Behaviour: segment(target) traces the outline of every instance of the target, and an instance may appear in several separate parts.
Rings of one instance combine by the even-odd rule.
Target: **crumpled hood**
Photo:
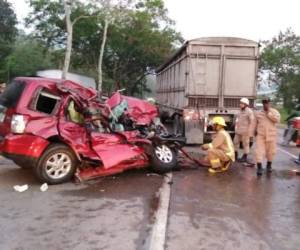
[[[147,101],[132,97],[130,97],[122,95],[118,92],[112,96],[112,97],[107,100],[106,104],[112,109],[118,105],[124,100],[127,102],[128,106],[127,114],[138,124],[141,125],[146,125],[150,124],[153,120],[154,118],[158,116],[158,111],[156,107],[148,102]]]

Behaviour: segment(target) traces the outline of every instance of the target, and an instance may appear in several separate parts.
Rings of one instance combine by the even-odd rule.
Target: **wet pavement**
[[[164,177],[151,174],[145,170],[131,171],[112,177],[108,177],[81,184],[71,183],[49,187],[48,191],[42,193],[39,189],[40,185],[29,171],[21,170],[10,161],[0,159],[0,198],[1,202],[0,213],[0,249],[40,249],[97,249],[114,250],[147,249],[147,243],[158,201],[157,192],[161,186]],[[173,173],[173,183],[171,187],[171,197],[167,229],[166,250],[185,250],[204,249],[213,250],[226,249],[261,250],[266,249],[285,250],[300,249],[300,177],[290,170],[297,168],[288,155],[279,150],[274,165],[275,171],[270,176],[256,177],[255,168],[248,168],[237,164],[224,174],[212,175],[204,169],[186,169]],[[18,193],[13,190],[13,185],[29,184],[29,190],[23,193]],[[295,156],[300,151],[296,147],[283,148]],[[198,152],[198,148],[190,148],[190,151]]]
[[[290,170],[298,169],[288,155],[279,150],[274,165],[275,171],[270,175],[265,175],[260,178],[256,176],[255,169],[236,164],[227,173],[216,175],[209,174],[205,169],[182,171],[174,174],[173,181],[166,248],[172,250],[184,250],[203,249],[215,250],[226,249],[260,250],[264,249],[281,250],[292,250],[300,249],[300,177]],[[293,153],[300,150],[292,147],[283,149]]]
[[[1,201],[0,216],[0,249],[16,249],[20,250],[35,249],[113,249],[143,249],[148,238],[153,212],[157,204],[156,192],[160,188],[163,177],[156,175],[149,175],[146,170],[132,171],[113,177],[108,177],[85,184],[76,185],[72,183],[48,187],[48,191],[43,193],[39,190],[40,184],[36,182],[30,171],[21,170],[10,162],[2,159],[0,169],[0,197]],[[23,193],[18,193],[13,190],[13,185],[29,184],[29,190]]]

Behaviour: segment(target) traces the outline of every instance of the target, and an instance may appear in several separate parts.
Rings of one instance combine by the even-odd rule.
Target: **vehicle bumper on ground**
[[[4,137],[2,139],[0,143],[0,153],[7,158],[14,160],[36,159],[39,158],[49,143],[48,141],[40,137],[32,135],[20,135],[10,134]]]

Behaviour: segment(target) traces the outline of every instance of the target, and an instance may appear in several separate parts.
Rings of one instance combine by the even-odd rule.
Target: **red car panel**
[[[7,154],[11,154],[23,156],[27,156],[31,157],[36,158],[40,157],[42,153],[49,144],[49,141],[46,140],[40,137],[39,137],[32,135],[19,135],[9,134],[11,135],[7,135],[1,145],[1,151],[5,152]]]
[[[82,179],[88,179],[122,172],[128,169],[144,167],[148,165],[151,160],[149,156],[149,146],[153,144],[145,132],[152,132],[153,121],[158,115],[158,111],[155,106],[145,101],[136,98],[124,96],[117,92],[105,103],[98,100],[96,91],[82,86],[72,82],[54,79],[36,78],[22,78],[16,78],[16,85],[24,92],[20,92],[17,103],[12,105],[1,103],[2,108],[7,107],[4,120],[0,125],[1,135],[5,138],[0,145],[0,149],[8,158],[14,155],[38,159],[52,142],[61,143],[69,146],[77,156],[80,163],[78,175]],[[123,113],[131,119],[132,126],[126,129],[135,131],[114,132],[110,122],[111,110],[125,100],[129,108]],[[46,107],[53,99],[55,100],[49,111],[38,107],[37,103],[41,102],[40,107]],[[12,131],[10,125],[13,115],[19,115],[14,117]],[[99,127],[91,122],[100,122]],[[74,102],[74,106],[69,106],[71,100]],[[15,85],[11,85],[12,93]],[[123,121],[116,119],[115,123]],[[97,110],[95,114],[90,110]],[[17,130],[19,124],[22,129]],[[44,164],[40,160],[37,164]],[[42,95],[45,99],[39,99]],[[20,134],[12,134],[14,132]]]

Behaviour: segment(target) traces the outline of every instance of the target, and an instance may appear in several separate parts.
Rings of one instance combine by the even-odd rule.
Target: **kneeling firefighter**
[[[234,146],[231,138],[228,132],[223,129],[227,126],[223,117],[213,117],[213,129],[217,132],[212,142],[213,143],[205,144],[202,147],[203,150],[207,151],[207,155],[205,160],[209,165],[209,172],[214,173],[222,172],[227,170],[231,163],[235,161],[235,155]]]

